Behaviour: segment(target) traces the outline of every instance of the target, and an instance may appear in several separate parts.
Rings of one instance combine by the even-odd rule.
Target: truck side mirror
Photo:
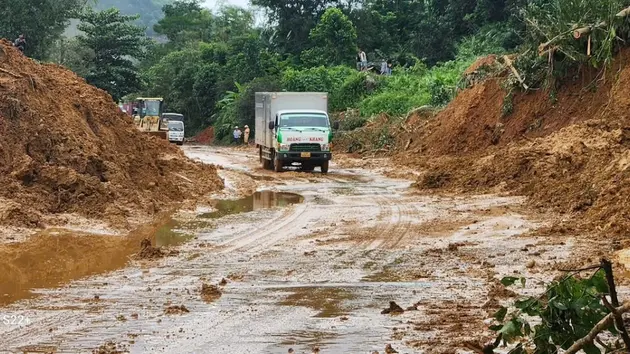
[[[274,130],[275,128],[275,122],[271,121],[270,120],[268,127],[269,125],[269,129],[271,130]]]
[[[333,124],[333,129],[335,130],[339,130],[340,126],[339,122],[337,121],[336,120]]]

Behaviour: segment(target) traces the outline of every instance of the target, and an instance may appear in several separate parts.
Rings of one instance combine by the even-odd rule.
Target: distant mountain
[[[159,21],[163,17],[162,8],[163,5],[175,1],[173,0],[98,0],[94,8],[98,10],[102,10],[114,7],[119,9],[123,15],[140,15],[140,19],[138,20],[138,24],[147,27],[147,34],[151,36],[156,35],[153,31],[153,25]]]

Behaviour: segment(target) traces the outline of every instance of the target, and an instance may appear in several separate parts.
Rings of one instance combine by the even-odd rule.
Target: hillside
[[[501,191],[528,196],[534,206],[560,212],[569,217],[561,230],[582,227],[586,230],[622,235],[630,232],[630,215],[628,211],[630,183],[630,166],[627,147],[630,135],[628,88],[630,81],[630,51],[624,50],[616,56],[612,70],[596,87],[584,88],[584,82],[591,82],[596,75],[588,69],[562,81],[554,101],[546,89],[513,95],[511,114],[504,112],[505,91],[501,86],[501,78],[491,78],[462,92],[444,110],[428,121],[421,119],[412,127],[405,127],[414,134],[402,133],[398,136],[400,149],[395,158],[399,163],[414,167],[423,173],[417,184],[418,188],[426,190],[445,189],[476,192]]]
[[[102,10],[114,7],[120,9],[121,13],[128,15],[140,15],[139,24],[147,28],[147,34],[154,35],[153,26],[163,17],[162,6],[167,3],[172,2],[171,0],[97,0],[95,7],[98,10]]]

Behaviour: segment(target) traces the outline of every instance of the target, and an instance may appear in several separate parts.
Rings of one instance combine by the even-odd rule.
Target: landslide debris
[[[382,314],[400,314],[404,312],[403,308],[399,306],[396,302],[392,301],[390,301],[389,306],[388,308],[382,310],[381,313]]]
[[[135,257],[136,259],[147,260],[153,260],[175,255],[180,253],[176,250],[165,250],[159,247],[153,247],[149,239],[144,239],[141,243],[141,249],[139,253]]]
[[[463,91],[441,112],[433,118],[420,120],[416,129],[406,129],[397,136],[398,146],[394,161],[421,171],[416,186],[425,190],[442,189],[477,192],[508,192],[527,196],[534,206],[563,213],[569,217],[571,225],[599,233],[622,235],[630,232],[630,79],[630,50],[624,50],[619,54],[603,80],[597,80],[597,72],[581,70],[558,84],[554,92],[543,90],[528,93],[518,92],[510,96],[501,84],[501,78],[492,78]],[[414,139],[404,151],[401,147],[409,142],[409,137]],[[510,104],[511,112],[505,112],[506,104]],[[404,133],[411,130],[413,134]]]
[[[194,162],[186,158],[181,151],[163,140],[149,136],[136,130],[130,117],[121,112],[108,93],[88,84],[84,80],[65,68],[52,64],[41,64],[22,55],[6,41],[0,41],[0,185],[0,226],[39,227],[46,224],[47,216],[64,213],[76,213],[86,217],[103,219],[110,222],[114,227],[125,228],[130,217],[151,215],[174,203],[196,198],[222,187],[222,181],[218,178],[215,167]]]
[[[222,295],[222,293],[218,286],[203,283],[201,289],[201,296],[204,301],[208,303],[213,302],[219,299]]]
[[[130,352],[122,345],[117,344],[113,342],[108,342],[95,349],[91,352],[94,354],[122,354]]]
[[[179,306],[173,305],[175,306],[170,306],[165,309],[164,313],[167,315],[179,315],[191,312],[183,305],[177,305]]]

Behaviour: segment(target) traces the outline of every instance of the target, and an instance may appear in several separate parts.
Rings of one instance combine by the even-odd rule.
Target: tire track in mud
[[[405,200],[401,198],[394,201],[390,198],[376,196],[377,203],[381,211],[378,217],[380,221],[377,225],[367,232],[367,238],[359,243],[359,247],[364,251],[370,251],[385,248],[393,248],[398,246],[408,234],[411,226],[414,220],[414,216],[417,216],[419,211],[413,205],[409,205],[409,201]]]
[[[265,240],[263,244],[259,244],[249,248],[248,251],[258,251],[263,245],[270,246],[278,242],[290,234],[290,232],[303,224],[294,223],[304,214],[308,206],[307,202],[291,207],[289,211],[284,212],[277,218],[275,218],[255,228],[251,228],[241,233],[235,237],[219,245],[222,249],[219,253],[231,253],[237,251],[243,250],[260,240],[275,233],[275,236]],[[285,228],[290,224],[291,228]]]

